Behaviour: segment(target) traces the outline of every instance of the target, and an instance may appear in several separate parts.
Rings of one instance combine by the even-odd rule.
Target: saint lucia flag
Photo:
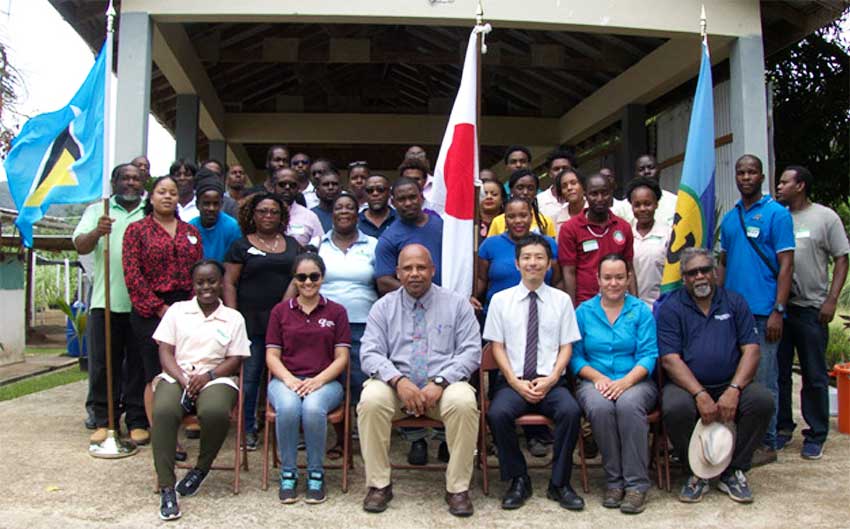
[[[86,79],[68,105],[60,110],[36,116],[27,121],[13,142],[4,165],[11,193],[19,213],[16,222],[25,245],[32,248],[33,224],[42,218],[51,204],[88,203],[101,195],[103,183],[105,68],[105,50],[102,49]]]
[[[711,248],[715,223],[715,151],[713,89],[711,66],[707,38],[703,38],[701,63],[691,116],[681,179],[679,187],[672,231],[667,253],[667,260],[663,273],[661,285],[662,293],[670,292],[681,285],[680,259],[681,251],[688,247],[700,247]]]

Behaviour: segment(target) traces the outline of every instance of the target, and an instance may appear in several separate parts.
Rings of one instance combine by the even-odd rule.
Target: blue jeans
[[[350,358],[351,382],[351,404],[356,407],[359,402],[363,384],[369,377],[362,372],[360,364],[360,350],[362,337],[365,331],[366,323],[350,323],[351,339]],[[344,383],[344,373],[339,379]]]
[[[265,356],[265,335],[253,335],[249,337],[251,341],[250,349],[251,355],[246,360],[244,364],[243,386],[244,398],[244,424],[246,433],[256,433],[256,413],[260,381],[266,365]]]
[[[825,359],[825,353],[828,341],[828,328],[819,321],[819,308],[789,306],[778,355],[779,377],[779,399],[778,430],[790,433],[795,429],[792,413],[792,367],[795,349],[797,354],[802,374],[801,407],[802,415],[809,428],[802,432],[805,439],[822,444],[826,441],[829,428],[829,406],[828,387],[829,381]]]
[[[343,386],[337,381],[333,381],[302,398],[277,378],[271,378],[268,389],[268,398],[276,413],[276,435],[281,463],[281,472],[297,473],[297,448],[299,436],[299,428],[303,428],[307,454],[307,471],[322,473],[325,453],[327,429],[327,415],[341,404],[344,394]]]
[[[774,410],[778,409],[779,394],[778,379],[779,373],[777,355],[778,357],[779,342],[767,342],[766,333],[767,316],[755,316],[757,332],[759,336],[760,358],[755,380],[767,388],[773,397],[774,405]],[[772,449],[776,449],[777,415],[774,411],[763,441],[764,445]]]

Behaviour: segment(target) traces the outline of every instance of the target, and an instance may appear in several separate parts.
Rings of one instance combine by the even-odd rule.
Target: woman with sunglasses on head
[[[237,402],[239,388],[236,380],[243,358],[251,355],[243,317],[235,310],[224,306],[221,301],[224,267],[217,261],[209,259],[195,263],[190,270],[195,299],[175,303],[167,310],[153,336],[158,343],[162,371],[155,380],[152,438],[153,457],[161,496],[160,518],[168,521],[181,516],[176,494],[185,497],[195,495],[206,477],[229,431],[231,411]],[[200,452],[197,463],[175,486],[175,450],[178,430],[185,414],[196,414],[200,425]]]
[[[238,309],[245,318],[248,335],[251,341],[251,357],[245,362],[244,379],[244,400],[245,442],[248,450],[256,450],[258,443],[256,423],[256,414],[258,393],[265,365],[265,336],[271,310],[282,298],[292,278],[291,273],[296,256],[303,250],[294,238],[284,234],[289,220],[287,205],[276,195],[271,193],[259,193],[250,197],[240,210],[240,226],[245,236],[233,243],[225,259],[224,302],[229,307]]]
[[[509,181],[510,196],[525,199],[530,205],[532,209],[532,215],[531,232],[554,238],[556,234],[554,221],[539,211],[536,200],[536,196],[539,190],[539,178],[534,172],[528,169],[519,169],[511,174]],[[506,232],[505,215],[499,215],[493,219],[489,227],[488,238]]]
[[[348,364],[351,344],[351,333],[345,308],[320,294],[325,272],[325,263],[316,253],[308,252],[298,256],[292,268],[297,296],[278,303],[271,312],[266,339],[266,361],[272,376],[268,389],[268,398],[276,413],[275,431],[281,463],[279,498],[282,503],[295,503],[298,497],[297,451],[299,430],[303,430],[307,454],[307,480],[304,502],[309,503],[320,503],[326,500],[323,460],[325,453],[328,413],[340,406],[344,397],[344,388],[338,380]]]
[[[153,396],[151,382],[161,371],[158,347],[152,336],[161,319],[171,304],[189,299],[191,295],[192,281],[189,271],[192,264],[203,258],[203,248],[200,234],[196,228],[181,220],[177,215],[179,195],[177,180],[170,176],[163,176],[154,181],[144,209],[145,217],[129,225],[124,235],[121,255],[125,281],[132,305],[130,324],[135,338],[139,343],[138,350],[143,364],[145,385],[144,401],[148,422],[152,422]],[[138,444],[146,444],[150,441],[148,431],[135,428],[131,433],[131,439]]]

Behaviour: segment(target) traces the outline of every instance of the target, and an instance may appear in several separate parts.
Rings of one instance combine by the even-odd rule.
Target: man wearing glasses
[[[358,221],[358,228],[364,233],[377,239],[396,219],[396,211],[389,206],[390,190],[390,182],[385,176],[375,174],[365,179],[365,184],[363,188],[366,198],[366,208],[360,211]]]
[[[275,171],[273,178],[274,192],[286,203],[289,209],[289,222],[286,234],[296,239],[303,246],[311,245],[318,247],[319,241],[324,232],[320,221],[316,214],[295,201],[299,187],[296,172],[292,169],[287,167]]]
[[[751,468],[753,453],[762,440],[774,412],[773,396],[766,387],[754,381],[760,358],[759,339],[755,319],[742,295],[717,285],[714,256],[705,248],[688,248],[682,252],[681,267],[684,286],[671,294],[658,311],[657,329],[659,353],[669,381],[663,388],[662,411],[668,434],[681,461],[688,469],[688,448],[691,435],[699,418],[704,425],[717,421],[736,425],[735,446],[731,462],[719,478],[717,488],[737,502],[748,503],[754,501],[745,474]],[[692,474],[680,492],[679,500],[686,503],[698,503],[710,488],[708,481]]]
[[[319,200],[316,194],[316,190],[310,177],[312,168],[310,158],[306,153],[299,152],[294,155],[290,162],[290,166],[296,173],[299,186],[299,190],[302,194],[305,200],[307,209],[311,209],[319,205]],[[317,169],[321,170],[321,166]],[[319,160],[315,163],[318,164]]]

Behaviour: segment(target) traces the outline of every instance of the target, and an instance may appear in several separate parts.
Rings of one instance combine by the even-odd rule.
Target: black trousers
[[[145,382],[143,366],[138,351],[138,342],[135,338],[130,323],[130,314],[111,312],[112,395],[115,413],[119,414],[119,397],[123,394],[126,413],[125,421],[128,429],[148,427],[143,402],[143,395]],[[106,427],[108,422],[107,399],[106,352],[105,329],[105,311],[101,309],[91,309],[88,323],[90,331],[89,338],[89,384],[96,425],[100,427]],[[126,370],[122,368],[126,360]]]
[[[487,415],[487,420],[498,449],[501,479],[507,480],[527,475],[527,464],[520,449],[515,421],[519,416],[530,413],[538,413],[546,416],[554,421],[555,427],[553,449],[553,461],[551,483],[558,487],[570,484],[572,468],[572,457],[580,429],[581,410],[575,399],[566,387],[560,384],[551,389],[541,402],[533,404],[526,401],[500,376]]]
[[[770,391],[761,384],[753,382],[745,387],[741,393],[735,420],[737,433],[735,449],[729,469],[747,471],[751,468],[752,453],[762,440],[774,413],[773,397]],[[688,445],[699,415],[694,398],[684,389],[671,382],[664,386],[662,404],[663,419],[669,436],[680,461],[688,465]],[[716,401],[729,385],[706,387],[710,396]]]

